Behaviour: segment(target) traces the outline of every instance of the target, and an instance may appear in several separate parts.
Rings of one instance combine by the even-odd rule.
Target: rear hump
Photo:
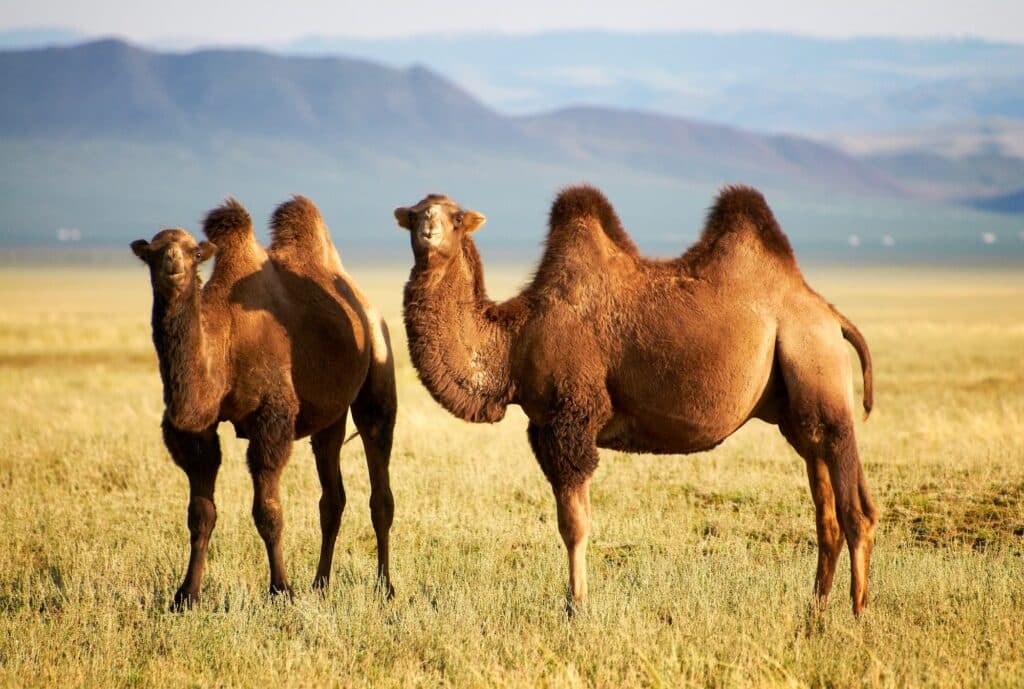
[[[313,201],[301,195],[295,195],[289,200],[279,205],[272,214],[270,225],[272,244],[274,248],[292,245],[311,247],[318,247],[327,233],[319,210]]]
[[[747,224],[752,224],[765,247],[778,255],[793,259],[794,255],[791,244],[779,225],[764,197],[759,191],[751,187],[742,185],[728,185],[721,190],[713,206],[709,209],[701,239],[701,243],[709,243],[721,236]]]

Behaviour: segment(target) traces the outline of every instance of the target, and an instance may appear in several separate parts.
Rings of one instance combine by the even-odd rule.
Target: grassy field
[[[324,598],[309,591],[319,546],[317,477],[308,443],[298,443],[283,480],[286,561],[299,592],[293,604],[268,599],[266,555],[250,518],[251,491],[242,442],[222,427],[225,461],[218,484],[219,522],[213,536],[202,607],[184,614],[166,612],[187,560],[186,479],[167,456],[160,437],[161,391],[149,329],[150,292],[145,269],[125,267],[0,270],[0,686],[375,686],[656,686],[1024,686],[1024,270],[808,269],[809,280],[859,325],[873,348],[877,411],[857,430],[868,479],[883,512],[875,548],[871,606],[858,623],[849,612],[847,555],[843,555],[832,600],[819,625],[805,624],[815,562],[813,512],[802,463],[774,428],[753,422],[711,453],[679,457],[630,456],[605,451],[593,485],[595,532],[589,552],[591,599],[581,614],[567,620],[562,603],[567,569],[548,486],[527,447],[524,418],[515,410],[496,426],[474,426],[454,420],[430,399],[409,365],[400,320],[400,295],[407,269],[353,270],[392,325],[398,357],[400,409],[391,469],[397,507],[392,546],[396,599],[385,604],[373,592],[374,544],[367,506],[368,486],[361,447],[354,441],[342,451],[348,501],[330,590]],[[526,271],[503,269],[489,275],[492,295],[509,295]]]

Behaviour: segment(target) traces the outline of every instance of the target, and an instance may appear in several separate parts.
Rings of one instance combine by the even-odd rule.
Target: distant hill
[[[1024,188],[1014,192],[997,196],[971,200],[971,205],[982,210],[999,213],[1016,214],[1024,214]]]
[[[584,104],[656,111],[753,130],[818,135],[915,128],[975,117],[1024,116],[1024,45],[972,39],[857,38],[841,40],[768,33],[736,33],[670,32],[638,33],[583,30],[520,35],[478,34],[442,36],[435,35],[368,40],[323,36],[305,37],[277,48],[295,54],[341,54],[358,56],[398,67],[421,63],[446,75],[501,111],[527,114]]]
[[[338,58],[287,58],[257,51],[207,50],[184,54],[159,54],[110,39],[76,46],[0,53],[0,132],[5,136],[45,135],[50,136],[112,135],[177,141],[221,132],[293,137],[304,140],[341,141],[372,136],[390,141],[421,136],[456,137],[465,142],[502,140],[516,136],[509,122],[427,69],[396,70],[364,61]]]
[[[696,237],[704,212],[721,183],[743,181],[763,188],[799,251],[832,255],[851,251],[850,235],[857,234],[857,252],[950,252],[967,238],[976,245],[977,226],[1009,232],[1009,220],[975,211],[917,204],[900,183],[874,165],[822,143],[795,136],[764,135],[727,126],[621,108],[577,107],[527,116],[504,115],[427,67],[394,68],[363,60],[337,57],[294,57],[252,50],[203,50],[187,53],[159,53],[111,39],[72,46],[0,53],[0,245],[47,244],[62,240],[119,245],[169,224],[194,228],[204,211],[228,194],[238,196],[261,218],[290,193],[303,192],[318,201],[346,251],[392,251],[408,240],[392,225],[391,208],[440,190],[488,214],[489,224],[481,234],[481,247],[502,246],[504,255],[532,255],[543,233],[548,204],[560,186],[583,180],[598,184],[609,194],[641,246],[653,253],[677,254]]]
[[[157,53],[109,39],[72,47],[0,53],[0,135],[11,138],[40,136],[77,138],[102,136],[158,142],[185,142],[195,144],[223,134],[273,137],[326,146],[358,147],[384,155],[454,155],[439,149],[452,147],[476,155],[511,155],[552,163],[598,162],[690,180],[742,179],[832,186],[854,192],[899,193],[898,186],[865,164],[828,146],[796,137],[758,135],[731,128],[641,112],[581,107],[523,118],[503,116],[423,66],[397,69],[353,59],[287,57],[249,50],[206,50],[183,54]]]

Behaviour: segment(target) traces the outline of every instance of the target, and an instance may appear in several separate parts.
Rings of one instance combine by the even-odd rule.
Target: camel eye
[[[461,211],[454,216],[454,223],[456,227],[460,226],[463,220],[464,216],[464,215]]]
[[[202,258],[202,251],[201,249],[197,249],[194,255],[196,261],[200,261]]]

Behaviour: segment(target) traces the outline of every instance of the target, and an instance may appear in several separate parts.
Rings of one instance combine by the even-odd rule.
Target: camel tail
[[[228,198],[219,206],[210,211],[206,216],[203,223],[203,231],[207,238],[216,244],[221,243],[236,237],[246,240],[253,238],[253,229],[251,217],[242,204],[234,198]]]
[[[300,195],[295,195],[289,200],[279,205],[273,213],[270,222],[271,244],[272,248],[282,248],[288,246],[311,248],[320,248],[323,244],[323,238],[327,233],[321,214],[312,200]]]
[[[843,336],[856,350],[861,364],[863,379],[863,393],[864,421],[868,418],[873,407],[873,387],[872,364],[870,353],[866,341],[855,325],[833,307],[833,311],[839,319]]]
[[[570,240],[573,224],[586,217],[596,218],[606,236],[621,249],[633,255],[638,255],[638,249],[623,227],[613,207],[606,197],[595,187],[584,184],[564,188],[559,194],[552,205],[549,218],[549,244],[560,244]]]

